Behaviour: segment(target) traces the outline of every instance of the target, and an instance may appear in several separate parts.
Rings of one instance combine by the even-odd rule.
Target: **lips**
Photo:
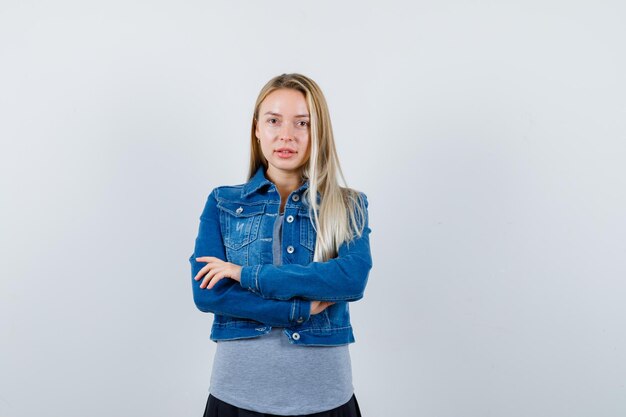
[[[276,150],[275,149],[275,153],[278,158],[286,160],[291,158],[294,157],[297,152],[297,151],[294,150],[286,147],[283,147]]]

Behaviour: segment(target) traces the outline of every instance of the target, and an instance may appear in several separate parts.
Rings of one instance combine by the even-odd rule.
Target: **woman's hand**
[[[331,305],[335,303],[336,302],[320,301],[312,301],[311,304],[311,310],[310,314],[313,315],[320,313],[324,310]]]
[[[194,278],[197,282],[205,273],[206,275],[199,288],[207,289],[211,289],[217,282],[223,278],[229,278],[239,282],[240,282],[242,266],[227,262],[215,257],[205,256],[207,257],[199,257],[194,259],[199,262],[207,262],[207,264],[198,272]]]

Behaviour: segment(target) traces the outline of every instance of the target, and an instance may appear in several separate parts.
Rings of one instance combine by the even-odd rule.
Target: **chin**
[[[302,165],[302,161],[296,160],[285,160],[277,158],[273,158],[274,165],[288,167],[286,166],[295,167]]]
[[[272,163],[275,167],[276,168],[284,170],[300,170],[302,167],[302,163],[301,163],[294,161],[273,161]]]

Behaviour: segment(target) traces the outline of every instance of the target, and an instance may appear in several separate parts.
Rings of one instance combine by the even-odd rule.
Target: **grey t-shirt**
[[[310,414],[329,410],[337,407],[349,401],[353,393],[351,362],[348,345],[332,346],[308,346],[291,344],[281,327],[273,327],[269,333],[257,337],[233,340],[224,340],[218,341],[214,358],[209,392],[214,396],[237,407],[262,413],[285,415]],[[277,216],[273,232],[273,243],[274,265],[281,265],[281,243],[283,214]]]

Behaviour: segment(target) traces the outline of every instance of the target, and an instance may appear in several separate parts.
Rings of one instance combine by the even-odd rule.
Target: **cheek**
[[[272,154],[272,150],[270,146],[262,140],[261,141],[261,149],[263,154],[267,156],[266,157],[271,155]]]
[[[311,147],[310,149],[310,144],[308,141],[305,150],[302,155],[302,160],[305,161],[310,157],[310,153]]]

